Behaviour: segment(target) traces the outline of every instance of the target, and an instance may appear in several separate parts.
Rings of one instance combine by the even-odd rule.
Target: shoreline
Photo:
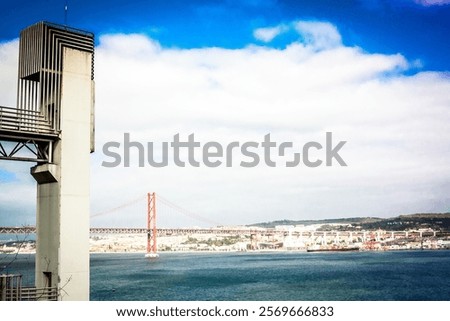
[[[235,250],[231,251],[161,251],[157,253],[160,254],[217,254],[239,253],[246,254],[253,254],[294,253],[307,253],[313,255],[319,253],[375,253],[394,252],[417,251],[446,251],[450,250],[450,248],[425,249],[413,248],[408,249],[397,249],[375,250],[366,250],[344,251],[315,251],[309,252],[306,250],[261,250],[241,251]],[[104,254],[142,254],[143,256],[148,252],[142,251],[117,251],[105,252],[90,252],[89,254],[103,255]],[[0,255],[35,255],[36,253],[34,250],[29,252],[0,252]]]

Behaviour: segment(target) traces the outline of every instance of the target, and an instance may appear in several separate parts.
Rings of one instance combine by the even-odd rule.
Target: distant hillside
[[[257,223],[248,225],[266,228],[273,228],[278,225],[322,225],[321,230],[341,229],[350,230],[362,229],[371,230],[375,229],[394,230],[403,230],[425,228],[431,228],[435,230],[450,231],[450,213],[418,213],[416,214],[408,214],[390,218],[364,217],[330,219],[318,220],[281,220],[269,222]],[[351,224],[352,228],[344,227],[338,228],[329,224]]]

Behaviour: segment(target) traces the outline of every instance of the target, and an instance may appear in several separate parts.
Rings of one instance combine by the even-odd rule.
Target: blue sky
[[[450,211],[450,76],[450,48],[448,41],[450,30],[450,0],[292,1],[261,0],[221,1],[178,0],[128,1],[69,1],[68,25],[96,33],[95,71],[96,91],[96,152],[91,157],[91,213],[95,214],[128,202],[147,192],[155,191],[177,204],[214,221],[229,225],[284,219],[317,219],[363,216],[391,217],[399,214]],[[342,155],[349,167],[311,168],[260,167],[249,169],[238,168],[150,168],[104,168],[102,146],[109,141],[121,141],[125,132],[141,142],[170,142],[176,132],[183,138],[194,132],[200,142],[260,141],[269,132],[276,142],[292,141],[296,147],[312,140],[321,142],[329,130],[337,140],[347,140]],[[22,28],[41,20],[64,24],[64,0],[0,2],[0,106],[14,106],[16,97],[18,34]],[[34,224],[36,184],[29,173],[30,163],[0,162],[0,225]],[[90,221],[93,226],[145,226],[145,200],[141,210],[131,209],[111,217],[97,216]],[[161,216],[161,226],[191,226],[197,223]]]
[[[251,34],[254,29],[296,20],[321,20],[333,23],[339,30],[346,45],[357,45],[369,52],[377,52],[391,54],[402,53],[410,60],[419,59],[427,70],[450,70],[450,47],[447,42],[450,31],[450,7],[445,0],[428,1],[430,3],[439,2],[435,5],[424,5],[427,1],[399,0],[352,0],[348,1],[320,0],[239,0],[217,1],[193,0],[189,1],[177,0],[128,1],[124,0],[97,1],[80,0],[68,0],[68,21],[70,25],[92,31],[98,35],[106,33],[145,33],[156,39],[164,46],[186,48],[208,47],[215,46],[229,48],[239,48],[256,41]],[[64,24],[64,10],[65,0],[33,0],[16,2],[12,1],[1,3],[0,39],[5,40],[17,37],[19,30],[32,23],[43,20]],[[270,46],[283,46],[291,41],[295,34],[286,34]]]

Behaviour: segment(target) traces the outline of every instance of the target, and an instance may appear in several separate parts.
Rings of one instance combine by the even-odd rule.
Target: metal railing
[[[56,287],[34,288],[36,287],[22,287],[22,275],[16,274],[5,274],[0,276],[0,301],[58,301],[58,290]]]
[[[7,130],[25,132],[29,133],[50,134],[55,134],[55,131],[52,127],[51,123],[42,116],[40,112],[36,111],[7,107],[0,106],[0,129]]]
[[[20,300],[21,301],[57,301],[58,299],[58,292],[56,287],[36,288],[32,287],[30,288],[26,287],[21,289]]]

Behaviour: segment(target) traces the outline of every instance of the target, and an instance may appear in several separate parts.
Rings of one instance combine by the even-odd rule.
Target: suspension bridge
[[[116,206],[90,215],[92,221],[99,217],[107,217],[116,214],[123,218],[128,215],[137,213],[144,218],[144,203],[145,203],[147,227],[90,227],[90,235],[113,234],[147,234],[147,252],[157,254],[157,238],[167,236],[182,235],[180,236],[199,234],[230,235],[252,235],[258,233],[267,233],[271,234],[278,233],[273,229],[265,229],[254,227],[225,227],[220,223],[186,209],[180,206],[160,195],[156,196],[156,193],[146,193]],[[172,220],[178,220],[173,214],[181,215],[201,224],[212,226],[207,228],[196,227],[180,228],[165,228],[157,227],[156,222],[156,206],[158,206],[158,215],[163,218],[172,217]],[[37,229],[33,226],[21,226],[19,227],[0,227],[0,234],[35,234]],[[166,225],[168,221],[166,218]]]
[[[303,228],[289,227],[265,228],[250,226],[242,226],[230,227],[188,210],[160,195],[155,193],[147,193],[106,210],[100,211],[91,215],[91,220],[101,217],[108,217],[115,215],[122,218],[130,213],[141,216],[144,223],[144,213],[146,217],[146,227],[90,227],[90,235],[147,235],[147,255],[156,257],[158,252],[158,238],[172,236],[213,235],[219,237],[233,236],[248,237],[250,244],[250,249],[256,249],[260,248],[259,244],[287,244],[294,239],[302,243],[313,245],[339,244],[343,242],[350,244],[356,242],[365,243],[369,248],[376,243],[403,240],[409,240],[440,237],[447,236],[438,231],[386,231],[382,230],[372,231],[323,231]],[[198,222],[212,227],[164,228],[159,222],[157,226],[157,217],[168,223],[168,216],[173,220],[178,220],[173,214],[181,215]],[[20,227],[0,227],[0,234],[32,234],[36,232],[35,226],[22,226]]]

